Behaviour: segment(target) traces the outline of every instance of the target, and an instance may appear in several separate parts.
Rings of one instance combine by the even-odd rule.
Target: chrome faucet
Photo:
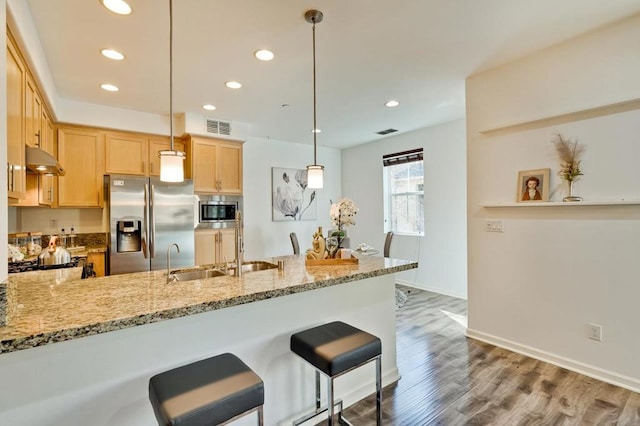
[[[243,247],[242,222],[242,213],[238,210],[235,217],[235,251],[236,263],[235,276],[239,277],[242,276],[243,252],[244,252]]]
[[[177,249],[177,253],[180,253],[180,249],[178,244],[177,243],[174,243],[170,244],[167,250],[167,283],[171,281],[172,281],[170,277],[170,255],[171,249],[174,245]]]

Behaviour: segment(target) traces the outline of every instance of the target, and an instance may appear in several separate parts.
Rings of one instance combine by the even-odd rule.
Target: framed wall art
[[[518,174],[517,189],[516,202],[544,202],[549,201],[549,184],[550,168],[531,170],[520,171]]]
[[[308,188],[307,179],[307,169],[296,169],[272,167],[272,221],[286,221],[317,220],[317,211],[316,190]]]

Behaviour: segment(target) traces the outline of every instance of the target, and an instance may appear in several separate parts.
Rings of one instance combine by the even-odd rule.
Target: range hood
[[[55,158],[47,152],[39,148],[35,148],[27,146],[26,149],[26,166],[29,171],[40,174],[51,174],[57,176],[65,176],[65,171]]]

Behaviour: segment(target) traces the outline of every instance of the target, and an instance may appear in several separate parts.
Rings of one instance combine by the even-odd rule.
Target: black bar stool
[[[365,364],[372,361],[376,360],[376,400],[377,426],[382,425],[381,402],[381,342],[379,338],[366,332],[340,321],[336,321],[309,329],[292,335],[290,342],[291,350],[310,364],[315,368],[316,405],[314,411],[294,421],[293,425],[299,425],[317,416],[325,411],[328,411],[328,425],[333,425],[334,407],[338,404],[338,424],[350,424],[342,415],[342,400],[334,401],[334,395],[333,380],[337,377]],[[327,377],[327,406],[321,407],[320,400],[320,372]]]
[[[229,352],[173,369],[153,376],[149,382],[149,398],[159,425],[177,425],[186,426],[226,424],[256,410],[258,418],[258,425],[263,425],[264,385],[259,376],[237,357]]]

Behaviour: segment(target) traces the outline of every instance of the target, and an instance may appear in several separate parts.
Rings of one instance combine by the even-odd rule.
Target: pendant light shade
[[[173,13],[172,0],[169,0],[169,8],[170,26],[169,39],[170,43],[169,50],[169,71],[170,113],[169,117],[170,123],[170,150],[164,150],[159,152],[160,162],[160,180],[164,182],[184,182],[184,161],[186,156],[184,152],[174,150],[174,142],[173,123],[174,119],[173,108]]]
[[[316,23],[322,22],[323,16],[322,12],[315,10],[308,10],[305,14],[305,20],[310,23],[312,23],[313,45],[313,131],[314,161],[313,165],[307,166],[307,183],[309,188],[315,189],[319,189],[323,188],[323,173],[324,167],[317,164],[317,120],[316,83],[316,64],[315,29]]]
[[[324,167],[320,165],[308,165],[307,168],[307,183],[309,188],[314,188],[318,189],[323,187],[323,171]]]
[[[185,153],[180,151],[169,150],[159,151],[160,161],[160,180],[164,182],[184,182],[184,167]]]

